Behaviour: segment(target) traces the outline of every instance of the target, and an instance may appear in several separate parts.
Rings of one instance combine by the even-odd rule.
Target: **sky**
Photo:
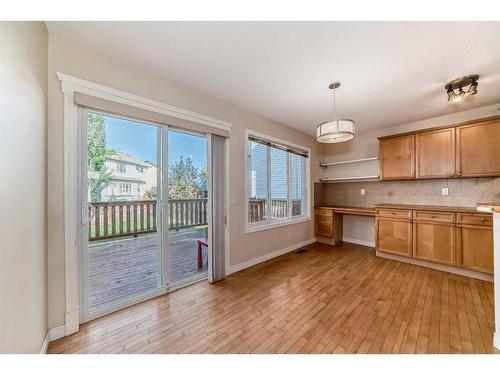
[[[140,159],[149,161],[156,165],[157,141],[157,127],[144,124],[108,116],[105,116],[106,136],[107,147],[127,153]],[[206,166],[207,161],[206,142],[206,138],[169,130],[168,139],[168,152],[169,164],[180,159],[181,155],[185,158],[191,158],[195,167],[200,169]]]

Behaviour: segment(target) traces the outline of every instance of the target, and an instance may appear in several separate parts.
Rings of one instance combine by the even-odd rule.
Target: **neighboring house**
[[[150,162],[141,160],[129,154],[122,152],[115,152],[106,159],[105,164],[108,170],[112,172],[113,177],[107,187],[101,192],[103,201],[122,200],[142,200],[145,192],[157,185],[157,167]]]

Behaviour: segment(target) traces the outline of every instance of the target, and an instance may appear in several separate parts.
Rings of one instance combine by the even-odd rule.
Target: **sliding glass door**
[[[208,203],[207,137],[191,133],[169,130],[168,135],[168,191],[169,255],[169,272],[171,283],[180,284],[207,277],[208,251],[208,217],[207,213]]]
[[[160,126],[86,109],[80,107],[81,151],[81,183],[80,187],[81,207],[81,244],[80,275],[82,312],[80,320],[85,321],[142,300],[164,293],[173,285],[178,286],[207,277],[208,249],[208,203],[207,136],[173,130],[165,126]]]

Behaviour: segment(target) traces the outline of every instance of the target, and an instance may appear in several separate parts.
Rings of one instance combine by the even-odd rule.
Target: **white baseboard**
[[[47,331],[47,332],[42,343],[39,354],[46,354],[47,352],[48,347],[49,343],[49,331]]]
[[[494,347],[500,350],[500,338],[499,333],[495,332],[493,338],[493,343]]]
[[[370,241],[365,241],[352,238],[344,237],[343,238],[343,242],[346,242],[361,245],[369,247],[375,247],[375,243]]]
[[[66,312],[65,319],[65,336],[68,336],[79,331],[79,318],[80,320],[79,310],[72,310],[74,311]]]
[[[66,336],[66,327],[64,324],[50,329],[49,328],[48,335],[49,341],[53,341],[63,337]]]
[[[234,273],[250,267],[266,261],[293,251],[299,248],[310,244],[316,242],[316,238],[311,238],[301,242],[284,248],[279,250],[274,251],[258,257],[235,265],[231,267],[231,273]]]

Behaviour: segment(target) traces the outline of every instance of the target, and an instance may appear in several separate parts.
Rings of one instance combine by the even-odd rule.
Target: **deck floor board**
[[[134,238],[126,238],[96,242],[91,242],[89,246],[88,269],[88,276],[89,306],[91,312],[105,308],[125,299],[139,296],[154,291],[158,288],[159,273],[158,268],[160,261],[158,238],[155,233]],[[204,237],[204,228],[189,228],[169,232],[169,239],[171,252],[170,257],[171,281],[176,282],[198,275],[206,275],[207,270],[206,261],[206,248],[203,248],[204,266],[200,271],[197,267],[197,239]]]

